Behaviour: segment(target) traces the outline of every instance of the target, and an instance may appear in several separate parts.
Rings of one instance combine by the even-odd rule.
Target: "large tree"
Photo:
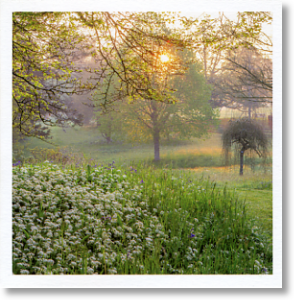
[[[154,147],[154,161],[160,161],[160,144],[162,139],[176,137],[182,139],[194,137],[199,137],[205,135],[214,123],[215,113],[208,102],[210,98],[210,86],[206,83],[201,65],[194,61],[188,70],[185,74],[168,79],[162,79],[161,84],[166,85],[165,81],[169,81],[169,85],[175,90],[174,96],[176,100],[175,104],[146,99],[139,99],[125,107],[124,116],[125,127],[129,136],[136,141],[143,141],[152,140]],[[190,52],[182,54],[190,60],[193,54]],[[161,83],[157,82],[158,86]]]
[[[142,99],[160,101],[166,102],[173,101],[173,91],[167,88],[163,90],[154,85],[154,77],[162,76],[163,69],[160,63],[160,57],[171,49],[175,52],[183,50],[187,45],[183,32],[175,30],[171,31],[166,29],[168,25],[175,21],[176,15],[169,13],[157,13],[153,12],[141,13],[124,13],[93,12],[89,13],[79,13],[78,17],[89,29],[88,36],[91,54],[95,60],[97,67],[89,71],[96,83],[95,87],[97,96],[100,91],[99,100],[106,110],[107,105],[127,97],[131,101],[138,99]],[[168,74],[180,73],[185,70],[184,64],[174,60],[170,64],[168,70],[164,70],[164,75]],[[110,88],[115,85],[115,89]]]

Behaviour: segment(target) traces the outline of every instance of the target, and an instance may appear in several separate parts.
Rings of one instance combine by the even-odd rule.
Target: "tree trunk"
[[[229,152],[227,151],[225,151],[225,166],[229,166]]]
[[[239,173],[240,176],[243,175],[243,160],[244,152],[243,147],[240,152],[240,175]]]
[[[154,161],[156,162],[160,160],[160,135],[158,130],[154,130],[153,136],[154,144]]]
[[[207,68],[206,53],[206,46],[204,45],[203,51],[204,65],[204,72],[205,78],[207,81]]]
[[[251,119],[251,104],[250,102],[248,109],[248,118]]]

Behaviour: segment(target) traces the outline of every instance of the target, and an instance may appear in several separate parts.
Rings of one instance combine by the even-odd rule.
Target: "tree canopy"
[[[21,132],[27,135],[36,135],[42,137],[32,125],[41,120],[44,124],[62,124],[69,121],[74,123],[81,124],[81,120],[76,112],[69,109],[66,101],[68,96],[77,93],[83,93],[88,89],[75,77],[81,70],[72,63],[75,60],[81,38],[77,32],[75,24],[69,20],[65,22],[65,14],[57,13],[34,13],[22,12],[24,13],[13,13],[13,101],[14,106],[13,123],[14,127],[18,127]]]
[[[221,53],[243,47],[269,53],[271,49],[270,41],[262,34],[262,24],[271,21],[271,14],[264,12],[247,12],[239,13],[237,21],[231,22],[223,14],[217,19],[206,18],[201,20],[180,16],[175,13],[137,12],[116,13],[102,12],[59,13],[47,12],[14,12],[13,17],[13,126],[24,134],[42,137],[48,136],[40,124],[51,125],[82,124],[82,117],[70,104],[73,95],[85,95],[96,90],[100,93],[101,104],[105,110],[110,103],[126,98],[131,102],[140,99],[169,103],[175,101],[175,90],[167,86],[162,90],[153,79],[171,75],[183,75],[187,70],[187,65],[183,60],[174,59],[169,62],[169,68],[164,69],[159,59],[162,54],[180,52],[187,48],[194,51],[196,55],[203,54],[204,74],[207,80],[217,72],[217,66],[222,60]],[[116,88],[111,91],[110,87],[115,83]],[[173,57],[179,58],[180,54]]]
[[[213,98],[214,106],[224,106],[248,113],[248,117],[250,118],[254,109],[261,107],[265,107],[272,103],[272,60],[263,57],[257,52],[245,48],[234,51],[230,51],[226,58],[226,59],[222,66],[222,69],[217,76],[214,76],[212,84],[213,86]]]
[[[153,12],[141,13],[122,13],[95,12],[90,13],[79,13],[78,15],[83,24],[89,27],[88,38],[91,54],[95,60],[96,68],[88,71],[93,75],[92,78],[96,84],[95,88],[97,93],[101,87],[100,98],[105,106],[120,99],[128,97],[132,101],[140,98],[161,101],[172,101],[172,91],[167,89],[163,93],[154,84],[154,76],[162,76],[163,72],[168,74],[183,73],[185,69],[184,65],[174,59],[170,63],[168,69],[163,70],[160,60],[160,56],[165,53],[170,52],[171,47],[175,51],[179,51],[184,49],[186,45],[184,36],[176,30],[170,31],[166,29],[167,24],[174,22],[175,16],[174,14],[157,13]],[[114,83],[116,88],[110,92],[110,88]]]
[[[88,13],[32,13],[22,12],[13,14],[13,89],[14,111],[13,124],[23,133],[29,135],[38,135],[30,124],[41,120],[45,125],[60,124],[67,122],[81,124],[80,116],[67,106],[67,97],[76,94],[83,94],[100,87],[99,85],[109,86],[114,75],[120,79],[120,85],[114,94],[109,95],[107,89],[104,95],[104,104],[126,96],[150,98],[162,101],[167,100],[167,93],[163,96],[155,89],[151,87],[146,74],[155,74],[159,72],[156,60],[162,51],[162,47],[171,44],[175,47],[184,47],[183,42],[177,34],[167,35],[157,29],[165,22],[172,22],[172,18],[168,18],[165,14],[149,13],[124,13],[111,14],[106,12]],[[95,67],[84,66],[78,65],[78,61],[82,55],[92,55]],[[82,71],[87,71],[93,76],[83,83],[79,75]],[[50,116],[54,116],[54,122]],[[49,114],[50,118],[46,118]]]

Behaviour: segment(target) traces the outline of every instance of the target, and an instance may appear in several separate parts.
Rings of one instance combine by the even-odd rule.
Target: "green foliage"
[[[198,137],[204,135],[211,127],[214,123],[213,120],[217,113],[213,111],[208,102],[210,98],[210,88],[206,83],[202,73],[201,67],[198,62],[194,62],[185,74],[171,80],[170,84],[175,91],[175,103],[169,104],[145,100],[139,100],[132,104],[129,110],[126,121],[128,125],[128,130],[135,139],[145,136],[147,140],[153,138],[155,131],[159,132],[161,137],[172,138],[174,135],[181,139],[193,137]],[[191,60],[192,53],[186,55],[186,60]]]
[[[236,13],[237,18],[233,20],[227,17],[225,12],[221,12],[217,18],[212,18],[208,15],[204,15],[202,20],[193,18],[182,20],[184,28],[190,37],[190,46],[198,55],[203,63],[205,76],[208,81],[213,87],[211,102],[213,107],[232,106],[232,103],[242,109],[243,104],[248,107],[272,101],[272,66],[271,57],[273,46],[271,37],[263,32],[263,25],[272,23],[272,12],[240,12]]]
[[[124,115],[123,110],[125,110],[126,103],[125,105],[122,100],[118,100],[112,105],[108,105],[107,109],[103,109],[104,100],[101,97],[100,92],[96,91],[93,95],[93,102],[95,106],[95,125],[102,136],[108,143],[115,141],[122,141],[126,133],[124,127],[125,123],[124,122]],[[115,81],[114,79],[112,86],[105,86],[101,87],[102,93],[103,94],[107,92],[111,93],[115,93],[117,88],[118,82],[117,76]]]
[[[66,101],[68,96],[77,93],[81,93],[86,88],[76,77],[81,70],[74,65],[73,51],[82,41],[82,37],[78,35],[76,25],[71,18],[69,13],[55,13],[41,12],[37,13],[25,12],[17,12],[13,14],[13,126],[26,135],[36,136],[43,139],[47,136],[35,130],[36,123],[39,121],[47,125],[57,124],[61,125],[67,122],[75,124],[81,124],[80,116],[75,112],[70,109]]]
[[[254,47],[261,35],[261,25],[271,21],[271,14],[262,12],[248,13],[239,13],[238,22],[230,22],[222,16],[218,19],[193,20],[173,13],[163,12],[125,13],[91,12],[69,13],[35,12],[15,12],[13,16],[13,123],[23,134],[46,138],[42,133],[35,130],[36,122],[40,121],[48,125],[81,124],[83,118],[70,105],[70,96],[83,94],[95,88],[100,94],[100,99],[104,108],[112,102],[127,98],[132,102],[141,99],[170,103],[176,101],[173,88],[167,85],[163,89],[161,82],[163,78],[185,73],[188,65],[178,54],[187,48],[201,53],[203,47],[210,47],[212,55],[221,49],[229,49],[237,47]],[[168,67],[158,59],[163,53],[171,56]],[[171,26],[177,21],[184,26],[180,29]],[[109,89],[114,80],[118,80],[115,90]],[[91,58],[89,65],[83,61],[85,57]],[[205,78],[207,70],[205,63]]]
[[[18,161],[24,161],[25,154],[26,142],[27,142],[24,135],[18,130],[14,128],[13,131],[13,161],[14,163]]]
[[[243,168],[244,152],[249,149],[256,152],[259,157],[266,157],[266,152],[268,144],[268,140],[266,134],[258,123],[254,120],[247,118],[232,120],[224,131],[222,136],[223,144],[223,148],[225,151],[226,160],[227,160],[228,154],[233,144],[236,150],[240,152],[240,175],[243,175]],[[256,165],[251,162],[252,169],[254,169]]]
[[[46,137],[33,130],[35,122],[42,121],[47,125],[81,124],[83,115],[77,113],[71,106],[69,102],[71,96],[84,94],[94,88],[101,91],[104,106],[114,101],[128,97],[133,100],[139,97],[161,101],[169,101],[172,97],[172,92],[166,89],[164,94],[151,84],[151,78],[158,75],[162,67],[156,63],[164,48],[184,49],[185,44],[180,34],[175,32],[169,34],[160,29],[163,23],[173,24],[175,17],[173,13],[114,13],[102,12],[80,13],[18,12],[13,14],[13,78],[14,124],[23,134],[36,136],[42,139]],[[103,87],[111,86],[114,74],[119,80],[118,88],[111,92]],[[183,70],[183,64],[170,64],[170,72]],[[92,56],[91,64],[85,62],[82,58]],[[83,33],[77,28],[83,28]],[[95,64],[100,64],[98,69]]]
[[[205,274],[263,274],[272,273],[272,246],[268,239],[257,227],[255,221],[248,218],[245,203],[238,200],[237,196],[226,189],[221,190],[209,182],[194,181],[189,174],[182,172],[174,172],[164,169],[158,170],[143,168],[136,170],[116,169],[114,165],[106,168],[92,168],[88,166],[86,170],[77,168],[62,169],[56,165],[46,163],[38,166],[27,166],[13,169],[13,274]]]
[[[81,22],[94,29],[94,38],[97,45],[92,52],[93,57],[101,67],[92,71],[96,76],[95,78],[104,85],[97,85],[100,98],[105,106],[119,100],[128,98],[130,102],[142,99],[169,102],[174,101],[173,92],[168,86],[164,89],[158,88],[157,79],[167,74],[170,75],[177,73],[182,73],[185,69],[186,65],[175,58],[169,62],[169,68],[165,69],[163,65],[160,61],[160,56],[164,53],[175,52],[179,52],[186,47],[185,37],[182,32],[176,30],[170,31],[166,28],[174,23],[177,18],[176,13],[138,12],[134,13],[130,12],[126,13],[121,13],[96,12],[94,13],[78,13]],[[114,90],[108,88],[115,83],[116,87]],[[100,64],[102,58],[105,64]],[[100,20],[99,25],[94,21]]]
[[[161,140],[184,139],[188,139],[192,137],[199,137],[207,134],[208,132],[216,123],[215,119],[217,112],[213,110],[208,102],[210,98],[210,88],[205,81],[200,64],[192,60],[195,55],[191,52],[183,52],[181,60],[186,61],[190,61],[191,65],[185,74],[165,79],[175,92],[174,95],[175,103],[169,103],[139,98],[130,104],[125,101],[116,102],[113,110],[104,115],[99,115],[98,123],[100,119],[101,125],[99,129],[104,134],[111,131],[122,137],[124,130],[129,141],[143,142],[154,141],[154,146],[159,145]],[[111,90],[116,88],[114,86],[106,87]],[[169,69],[168,62],[166,68]]]
[[[271,41],[267,35],[262,32],[262,24],[271,24],[273,20],[271,12],[238,12],[236,20],[233,21],[226,17],[225,13],[221,13],[219,17],[214,19],[207,14],[203,20],[192,18],[182,18],[181,21],[187,32],[190,32],[190,46],[199,51],[203,50],[203,46],[207,47],[214,54],[223,50],[234,50],[240,48],[258,49],[264,52],[270,52]]]
[[[126,133],[124,129],[124,123],[123,116],[118,108],[120,107],[120,103],[116,103],[115,108],[112,110],[108,112],[104,112],[100,111],[96,113],[95,122],[98,130],[102,136],[106,141],[108,143],[116,141],[121,141],[123,140]]]

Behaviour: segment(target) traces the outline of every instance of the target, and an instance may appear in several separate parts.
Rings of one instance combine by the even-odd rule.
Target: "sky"
[[[203,18],[205,14],[209,15],[212,17],[210,18],[215,18],[219,17],[220,11],[195,12],[183,11],[182,10],[181,15],[189,17],[199,18]],[[223,11],[225,16],[232,20],[236,20],[237,18],[237,11]],[[272,37],[272,24],[263,24],[263,29],[264,33],[271,37]]]

